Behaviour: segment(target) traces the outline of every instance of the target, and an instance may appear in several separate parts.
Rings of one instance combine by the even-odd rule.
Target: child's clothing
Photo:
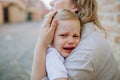
[[[46,62],[46,67],[48,78],[50,80],[54,80],[58,78],[68,78],[67,73],[68,73],[64,65],[64,59],[55,48],[49,47],[47,51]]]

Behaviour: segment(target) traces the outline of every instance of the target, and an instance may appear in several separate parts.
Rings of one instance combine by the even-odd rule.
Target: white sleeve
[[[50,80],[46,77],[42,78],[44,79],[40,79],[43,80]]]
[[[59,78],[67,78],[67,71],[64,65],[64,58],[61,56],[60,55],[56,49],[52,48],[48,48],[46,59],[46,67],[47,73],[49,80],[53,80]]]

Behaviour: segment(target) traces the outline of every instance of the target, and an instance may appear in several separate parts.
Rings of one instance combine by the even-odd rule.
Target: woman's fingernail
[[[56,20],[54,20],[54,24],[57,25],[58,25],[58,21]]]

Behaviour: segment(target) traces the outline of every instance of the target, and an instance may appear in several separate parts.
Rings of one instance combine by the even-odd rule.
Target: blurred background
[[[47,8],[51,9],[49,2],[52,0],[10,0],[0,0],[0,80],[30,80],[30,75],[32,64],[34,49],[38,34],[41,21],[43,15],[48,12]],[[99,13],[98,11],[99,18],[101,22],[107,31],[109,35],[108,34],[108,39],[107,39],[113,49],[115,58],[118,62],[120,68],[120,0],[97,0],[99,5]],[[45,5],[47,6],[45,7],[41,6],[41,5]],[[42,4],[41,1],[42,1],[44,3]]]

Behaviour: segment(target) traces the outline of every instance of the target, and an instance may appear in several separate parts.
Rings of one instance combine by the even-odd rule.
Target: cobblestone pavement
[[[39,30],[40,24],[39,22],[25,22],[27,23],[10,24],[0,25],[0,80],[30,80],[30,73],[32,64],[33,56],[34,49],[36,40],[37,39],[37,35]],[[118,56],[116,56],[119,61],[120,61],[120,56],[118,53]],[[120,49],[119,47],[118,49]]]

